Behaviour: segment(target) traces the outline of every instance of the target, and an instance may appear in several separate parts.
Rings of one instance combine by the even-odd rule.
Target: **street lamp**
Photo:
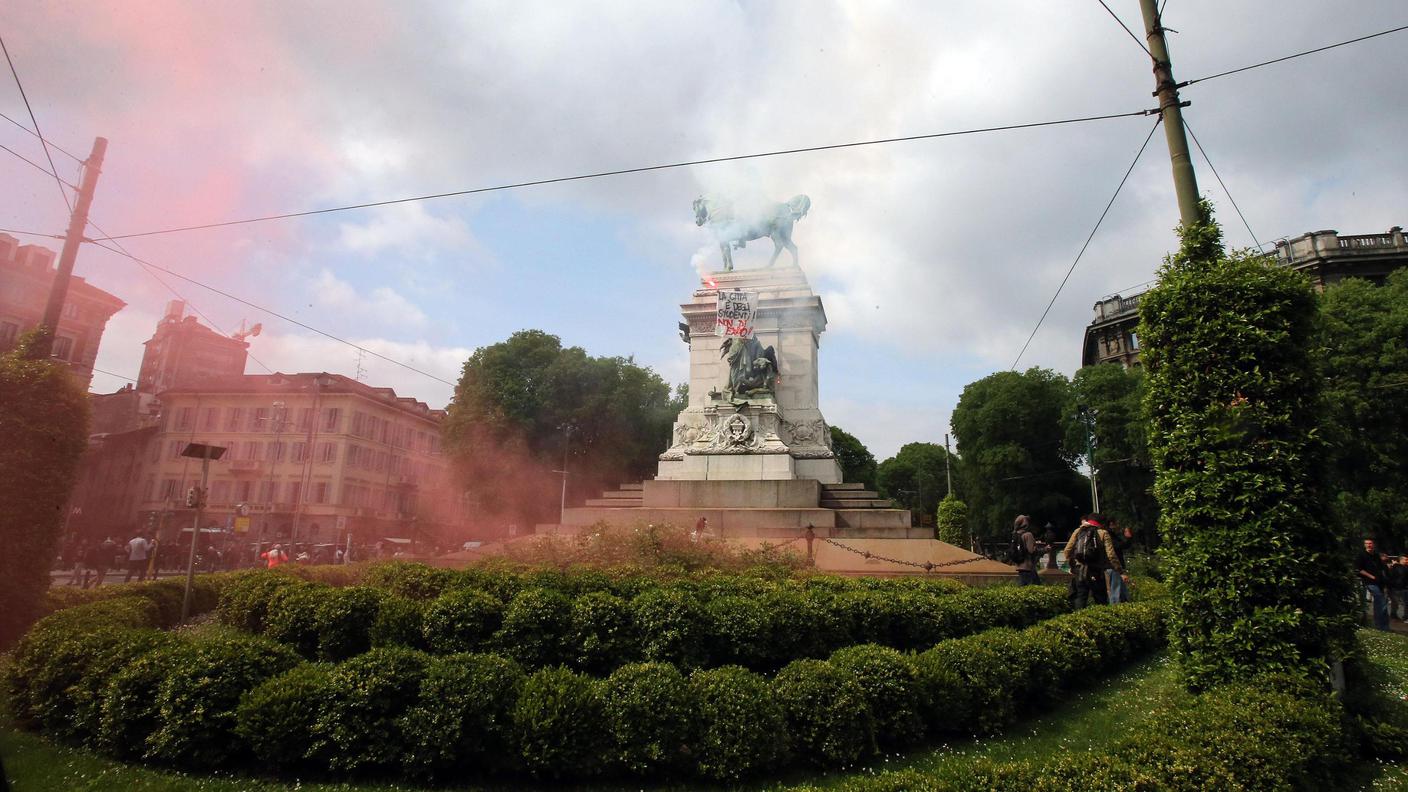
[[[1100,509],[1096,468],[1093,456],[1093,438],[1095,411],[1084,405],[1078,405],[1077,410],[1085,429],[1086,449],[1086,457],[1090,472],[1090,482],[1092,501],[1092,511],[1098,513]]]
[[[188,493],[186,506],[196,508],[183,601],[181,620],[185,621],[189,614],[190,595],[192,587],[197,544],[199,540],[204,507],[206,503],[209,467],[210,461],[220,459],[227,449],[223,447],[189,442],[180,456],[202,459],[201,486],[193,489]]]

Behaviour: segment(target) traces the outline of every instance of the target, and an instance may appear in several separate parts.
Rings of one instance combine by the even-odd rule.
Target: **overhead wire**
[[[64,202],[71,214],[73,210],[73,205],[64,186],[64,182],[58,175],[58,170],[54,163],[47,143],[33,111],[14,63],[4,43],[3,36],[0,36],[0,49],[3,53],[30,118],[35,134],[39,138],[52,173]]]
[[[1365,41],[1390,34],[1408,30],[1408,25],[1403,25],[1394,28],[1336,43],[1261,62],[1186,81],[1179,84],[1179,88],[1228,76],[1309,55]]]
[[[1222,178],[1208,156],[1204,148],[1185,118],[1184,126],[1200,152],[1231,203],[1259,251],[1264,251],[1264,247],[1250,226],[1242,211],[1228,189]]]
[[[160,235],[264,222],[453,197],[464,196],[607,177],[745,160],[896,143],[1107,120],[1150,115],[1153,111],[1138,111],[978,128],[795,148],[594,172],[569,176],[516,182],[498,185],[315,209],[266,215],[240,219],[173,227],[104,237],[102,241]]]
[[[4,119],[32,136],[39,138],[40,136],[32,129],[2,112],[0,112],[0,119]],[[83,164],[85,159],[70,152],[52,141],[48,141],[48,145],[53,149],[69,157],[79,164]]]
[[[1105,0],[1097,0],[1099,3],[1141,49],[1153,60],[1154,57],[1144,42],[1142,42],[1114,11],[1105,3]]]
[[[64,180],[53,172],[41,165],[31,160],[14,150],[0,143],[0,150],[7,152],[45,174],[57,179],[61,186],[65,186],[71,189],[77,190],[78,188],[71,183]]]
[[[139,380],[136,378],[127,376],[104,370],[94,366],[91,367],[92,371],[119,379],[131,382],[135,384]]]
[[[1134,169],[1137,165],[1163,118],[1156,116],[1156,120],[1140,147],[1134,159],[1124,174],[1071,265],[1055,291],[1038,321],[1011,366],[1011,370],[1015,370],[1022,357],[1042,325],[1059,295],[1084,254]]]

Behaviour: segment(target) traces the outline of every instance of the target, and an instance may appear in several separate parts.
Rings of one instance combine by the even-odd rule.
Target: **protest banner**
[[[757,307],[757,293],[738,291],[719,291],[717,297],[715,335],[722,337],[752,338],[754,334],[754,323]]]

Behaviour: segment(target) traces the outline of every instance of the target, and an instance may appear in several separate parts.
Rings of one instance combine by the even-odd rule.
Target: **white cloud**
[[[339,247],[344,250],[365,255],[391,253],[399,258],[424,257],[432,252],[447,255],[477,250],[479,247],[465,221],[457,217],[438,217],[430,214],[424,203],[407,203],[383,208],[361,223],[347,222],[339,224]]]
[[[391,288],[383,286],[375,287],[362,294],[349,282],[340,279],[328,269],[322,269],[310,288],[317,307],[356,317],[361,322],[403,329],[418,330],[427,327],[428,317],[421,309]]]

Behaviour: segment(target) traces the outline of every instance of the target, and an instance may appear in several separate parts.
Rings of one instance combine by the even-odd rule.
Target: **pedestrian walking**
[[[1038,557],[1035,537],[1030,527],[1030,516],[1020,515],[1014,519],[1012,535],[1009,546],[1008,559],[1016,568],[1019,586],[1040,585],[1040,579],[1035,567]]]
[[[111,537],[106,537],[103,541],[93,547],[86,564],[91,570],[93,574],[91,580],[93,588],[99,587],[104,581],[108,569],[114,564],[118,551],[118,547]],[[84,589],[89,587],[87,580],[85,580]]]
[[[83,586],[86,570],[86,557],[89,552],[89,544],[85,541],[80,541],[73,550],[71,561],[72,569],[68,585],[73,586]]]
[[[1372,617],[1375,628],[1384,631],[1389,631],[1389,616],[1385,588],[1387,571],[1376,549],[1376,540],[1372,537],[1368,537],[1363,540],[1363,551],[1355,558],[1355,569],[1371,602]]]
[[[1408,564],[1405,564],[1403,556],[1387,558],[1387,583],[1390,591],[1386,593],[1391,618],[1396,618],[1402,621],[1408,621]]]
[[[1057,557],[1059,536],[1053,524],[1049,522],[1045,525],[1042,540],[1046,548],[1046,569],[1050,570],[1058,568]]]
[[[267,561],[267,569],[273,569],[288,561],[288,555],[282,549],[281,544],[275,544],[270,550],[266,551],[259,556]]]
[[[127,545],[127,567],[124,582],[130,582],[135,574],[138,582],[145,581],[151,544],[140,533],[131,539]]]
[[[1126,584],[1127,576],[1112,567],[1104,570],[1108,600],[1112,604],[1129,601],[1129,590]],[[1125,550],[1129,548],[1132,543],[1132,531],[1127,527],[1122,528],[1113,524],[1110,533],[1113,549],[1118,562],[1119,571],[1126,569],[1125,558]]]
[[[1070,585],[1071,606],[1074,611],[1091,604],[1107,604],[1109,600],[1104,571],[1113,568],[1124,583],[1128,581],[1127,575],[1117,556],[1110,534],[1105,527],[1106,521],[1102,515],[1095,513],[1085,516],[1076,531],[1072,533],[1064,549],[1065,556],[1069,560],[1072,577]]]

